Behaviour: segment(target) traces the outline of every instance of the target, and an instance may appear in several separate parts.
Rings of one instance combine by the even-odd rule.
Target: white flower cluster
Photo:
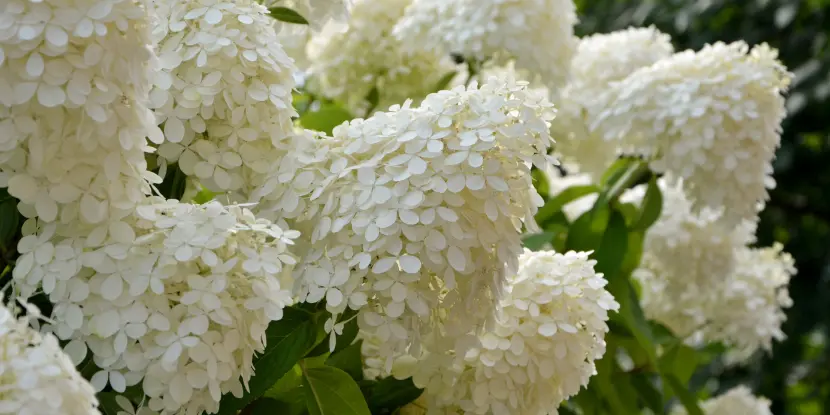
[[[42,291],[54,306],[52,322],[44,327],[68,343],[64,350],[79,364],[91,350],[91,361],[100,369],[91,379],[98,391],[108,384],[118,393],[141,381],[151,409],[166,414],[215,411],[222,393],[240,394],[251,375],[253,354],[264,349],[264,331],[271,321],[281,319],[283,306],[291,303],[291,265],[296,261],[286,250],[299,233],[285,230],[238,207],[226,208],[217,203],[197,206],[147,196],[158,177],[146,170],[147,134],[157,143],[164,139],[147,107],[152,62],[147,11],[133,0],[51,0],[42,2],[14,1],[2,4],[0,21],[11,23],[2,28],[0,75],[0,111],[5,142],[0,153],[0,165],[11,194],[21,200],[20,211],[27,216],[13,274],[14,286],[25,298]],[[213,20],[218,9],[227,10],[230,5],[217,4],[182,18]],[[221,100],[248,99],[236,89],[220,93]],[[254,106],[240,106],[234,113],[257,118]],[[205,117],[217,107],[202,106],[197,110]],[[236,37],[237,45],[247,44],[243,37]],[[220,38],[209,47],[227,43]],[[175,114],[187,113],[181,105]],[[169,137],[171,123],[164,123]],[[198,47],[190,52],[202,56]]]
[[[134,1],[108,0],[44,1],[8,0],[0,6],[0,74],[0,185],[8,186],[10,194],[19,199],[21,212],[28,217],[38,216],[44,222],[102,224],[108,216],[129,212],[150,190],[144,178],[154,179],[146,171],[144,157],[147,134],[158,143],[162,138],[141,98],[149,89],[147,74],[151,56],[145,11]]]
[[[733,388],[721,395],[704,401],[701,405],[701,409],[705,415],[772,415],[770,408],[771,402],[766,398],[754,396],[749,388],[742,386],[738,386]],[[687,411],[682,407],[678,405],[673,408],[669,415],[687,415]]]
[[[501,66],[515,59],[516,68],[539,78],[541,83],[551,88],[562,86],[568,79],[570,62],[576,49],[577,40],[574,34],[574,26],[577,22],[575,6],[573,0],[413,0],[406,13],[394,29],[395,36],[402,40],[408,50],[426,50],[460,54],[466,58],[480,61],[491,60]]]
[[[664,196],[663,212],[660,219],[647,231],[641,267],[633,275],[642,286],[641,303],[647,316],[664,324],[677,334],[694,344],[719,341],[733,347],[737,356],[746,357],[758,349],[769,350],[772,341],[784,338],[779,326],[786,319],[781,307],[789,307],[791,303],[786,287],[795,270],[791,255],[783,253],[780,245],[768,248],[750,248],[747,244],[754,243],[754,222],[745,222],[733,229],[725,227],[718,213],[709,210],[699,213],[693,213],[691,202],[683,195],[682,183],[668,184],[660,179],[659,183]],[[641,200],[645,190],[641,187],[632,190],[629,199]]]
[[[357,119],[336,128],[332,139],[317,140],[319,147],[308,166],[273,177],[272,182],[291,182],[296,190],[281,193],[264,190],[258,213],[280,215],[297,210],[300,214],[294,227],[310,237],[310,246],[299,269],[300,299],[313,303],[323,299],[335,318],[349,307],[363,310],[359,317],[361,328],[382,337],[385,355],[403,352],[424,334],[445,329],[446,335],[465,334],[491,316],[506,275],[516,270],[518,256],[522,251],[520,237],[523,226],[535,229],[534,214],[543,201],[533,187],[530,172],[531,164],[543,168],[552,161],[546,154],[552,142],[547,130],[554,111],[547,99],[528,92],[522,83],[506,83],[493,79],[481,86],[459,87],[427,96],[419,107],[397,106],[366,119]],[[339,328],[333,327],[333,338]]]
[[[364,110],[366,99],[371,90],[376,87],[381,95],[377,108],[384,110],[393,104],[398,104],[407,99],[418,100],[433,90],[441,78],[454,69],[449,56],[439,51],[412,50],[404,52],[401,42],[391,35],[391,31],[403,14],[410,0],[387,0],[381,1],[357,0],[351,10],[351,15],[346,28],[340,22],[332,22],[319,33],[313,36],[308,46],[310,84],[317,93],[343,102],[354,111]]]
[[[587,111],[597,99],[609,89],[612,83],[620,81],[638,69],[648,66],[659,60],[670,56],[673,51],[670,37],[653,27],[646,28],[631,28],[606,34],[597,34],[581,38],[571,64],[571,78],[569,83],[559,91],[555,103],[559,112],[557,118],[552,124],[552,134],[557,140],[556,152],[563,158],[563,162],[577,165],[580,173],[587,173],[597,180],[617,157],[621,151],[629,150],[616,143],[606,142],[601,135],[590,131]]]
[[[28,317],[16,317],[12,310],[4,304],[0,306],[0,387],[0,415],[33,415],[44,414],[67,415],[100,415],[94,389],[78,372],[69,357],[64,354],[56,338],[50,334],[42,335],[30,327],[30,319],[39,317],[38,309],[26,304]]]
[[[787,86],[791,76],[777,59],[777,52],[762,44],[750,49],[744,42],[726,44],[720,43],[705,46],[700,52],[685,51],[638,70],[595,99],[591,112],[591,124],[608,140],[618,140],[652,157],[651,168],[658,172],[671,172],[675,178],[683,179],[684,188],[697,212],[704,208],[725,208],[723,220],[732,225],[755,217],[760,203],[768,197],[766,189],[774,185],[771,162],[780,143],[781,123],[785,115],[784,99],[780,94]]]
[[[176,162],[186,175],[198,178],[201,185],[213,191],[239,191],[243,200],[247,198],[250,188],[273,167],[286,152],[286,138],[293,134],[292,117],[297,115],[292,106],[295,66],[281,47],[267,9],[253,0],[226,2],[219,0],[155,0],[156,19],[153,29],[153,39],[157,47],[161,69],[154,73],[150,102],[158,123],[162,124],[166,141],[159,149],[160,157],[169,162]]]
[[[151,409],[167,414],[216,410],[222,392],[242,393],[242,382],[251,377],[253,353],[263,351],[265,330],[270,322],[281,319],[283,306],[291,304],[291,266],[296,260],[285,250],[299,233],[287,232],[265,220],[258,220],[247,210],[237,207],[225,208],[217,202],[199,206],[151,197],[132,215],[76,237],[56,238],[54,223],[38,226],[32,220],[24,226],[25,235],[19,245],[21,256],[14,270],[16,287],[26,297],[41,289],[54,305],[52,330],[62,339],[71,340],[66,349],[76,362],[83,361],[88,348],[99,371],[92,378],[92,383],[99,391],[109,383],[118,393],[141,381]],[[94,238],[101,238],[98,244],[91,243]]]
[[[424,358],[400,357],[391,370],[396,377],[412,375],[416,385],[425,389],[424,400],[431,413],[514,414],[549,414],[564,400],[578,392],[595,372],[594,360],[601,358],[605,351],[604,337],[608,330],[606,323],[609,311],[618,309],[619,305],[604,288],[607,281],[593,270],[596,261],[588,259],[588,252],[559,254],[551,251],[526,252],[520,257],[519,271],[508,279],[507,294],[500,304],[500,316],[494,328],[478,336],[479,346],[460,356],[451,356],[458,352],[425,342]],[[376,353],[378,349],[370,346],[363,349],[364,354]]]

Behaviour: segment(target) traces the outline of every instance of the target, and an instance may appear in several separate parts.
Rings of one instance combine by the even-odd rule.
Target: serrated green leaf
[[[308,25],[309,24],[308,20],[301,15],[296,11],[292,9],[284,7],[274,7],[269,9],[270,15],[277,20],[288,23]]]
[[[357,384],[346,372],[331,366],[324,366],[316,368],[307,368],[303,369],[304,377],[304,391],[307,405],[310,415],[371,415],[369,408]]]
[[[348,111],[333,103],[323,103],[317,111],[309,111],[303,114],[299,119],[299,123],[305,128],[323,132],[330,135],[335,127],[354,118],[352,114]]]
[[[411,379],[399,380],[391,377],[387,377],[376,382],[371,385],[366,392],[368,405],[373,413],[394,413],[394,411],[417,399],[424,391],[416,387]]]
[[[207,189],[202,188],[193,198],[192,202],[196,204],[203,204],[213,200],[216,195],[215,193]]]
[[[643,200],[638,219],[632,227],[633,229],[646,230],[659,219],[662,211],[663,200],[662,193],[657,183],[657,177],[653,176],[649,181],[646,193]]]
[[[363,380],[363,368],[361,350],[362,340],[360,340],[334,353],[325,361],[327,365],[339,368],[349,374],[355,380]]]
[[[266,331],[266,348],[263,354],[255,358],[254,363],[255,372],[249,382],[249,389],[240,399],[228,393],[222,397],[218,415],[232,415],[262,395],[273,386],[315,345],[316,337],[316,326],[313,317],[310,313],[290,307],[284,310],[283,318],[270,324]]]

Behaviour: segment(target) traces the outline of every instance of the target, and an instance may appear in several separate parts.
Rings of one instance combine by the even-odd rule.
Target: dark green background
[[[783,327],[789,339],[775,345],[771,355],[760,355],[743,367],[725,368],[711,365],[696,377],[703,379],[709,373],[715,373],[719,383],[711,386],[723,391],[737,383],[745,383],[773,401],[773,414],[830,414],[830,347],[825,340],[830,321],[830,170],[830,21],[830,0],[667,0],[653,1],[631,0],[577,0],[580,13],[579,35],[607,32],[633,26],[655,25],[660,30],[671,35],[676,49],[698,49],[705,44],[720,40],[729,42],[743,39],[751,45],[765,42],[780,50],[780,58],[796,76],[788,97],[789,116],[785,122],[781,148],[775,162],[775,177],[778,184],[762,217],[758,244],[765,247],[775,241],[781,241],[793,255],[799,272],[790,284],[790,292],[795,304],[788,312],[788,320]]]

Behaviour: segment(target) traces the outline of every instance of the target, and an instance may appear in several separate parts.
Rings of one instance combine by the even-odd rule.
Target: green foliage
[[[270,15],[277,20],[288,23],[308,25],[310,23],[304,17],[294,10],[289,8],[283,7],[274,7],[269,9]]]
[[[353,118],[349,111],[332,102],[322,102],[317,110],[311,109],[300,116],[299,123],[305,128],[324,132],[330,135],[335,127]]]
[[[328,366],[313,368],[307,368],[303,367],[304,383],[303,389],[310,415],[371,415],[368,406],[357,384],[347,373],[335,367]]]

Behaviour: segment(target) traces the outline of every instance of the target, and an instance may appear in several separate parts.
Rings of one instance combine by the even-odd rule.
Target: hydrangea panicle
[[[653,27],[646,28],[630,28],[605,34],[595,34],[580,39],[571,66],[571,77],[569,83],[556,91],[554,102],[559,112],[557,118],[552,124],[552,135],[557,139],[556,154],[562,158],[564,162],[577,165],[579,173],[589,174],[595,180],[599,180],[603,173],[620,154],[632,150],[615,142],[608,141],[600,134],[590,131],[587,112],[599,95],[604,94],[611,84],[622,80],[636,70],[650,65],[659,60],[670,56],[674,52],[670,37]]]
[[[590,126],[609,140],[616,140],[629,147],[652,157],[651,169],[658,172],[670,172],[674,178],[681,179],[696,212],[706,208],[724,208],[723,220],[730,226],[757,216],[759,205],[768,199],[767,189],[774,186],[771,162],[780,143],[781,123],[785,115],[785,101],[781,94],[787,87],[792,76],[777,58],[777,52],[765,44],[750,48],[743,42],[728,44],[718,42],[695,52],[688,49],[636,71],[595,99],[589,111]]]
[[[74,415],[100,415],[94,389],[81,375],[76,369],[70,358],[63,352],[57,339],[51,334],[41,334],[30,327],[31,319],[40,317],[37,310],[33,305],[25,304],[29,316],[16,316],[17,310],[13,303],[7,305],[4,303],[0,308],[0,387],[3,391],[0,395],[0,414],[6,415],[39,414]]]
[[[521,249],[522,226],[535,229],[534,214],[543,201],[531,183],[531,164],[543,168],[553,161],[546,154],[552,142],[547,129],[555,111],[545,97],[530,93],[523,82],[491,80],[481,86],[461,87],[428,95],[419,107],[394,106],[387,112],[379,112],[367,119],[356,119],[336,127],[332,138],[313,141],[319,150],[308,151],[302,168],[286,167],[286,174],[275,176],[270,181],[306,184],[305,192],[262,192],[257,214],[282,218],[302,205],[290,226],[311,237],[298,273],[300,299],[309,302],[324,300],[335,317],[347,308],[362,309],[358,319],[362,328],[382,336],[387,354],[403,352],[425,334],[437,330],[451,337],[484,323],[492,313],[506,275],[515,270]]]
[[[393,364],[392,375],[403,378],[412,375],[416,385],[425,389],[423,399],[428,413],[523,414],[548,414],[563,401],[578,392],[595,372],[594,360],[601,358],[605,352],[604,336],[608,331],[608,312],[617,310],[620,306],[604,288],[608,281],[594,271],[596,261],[588,259],[588,252],[559,254],[551,251],[532,252],[527,250],[521,256],[518,272],[510,276],[506,295],[500,302],[501,315],[494,328],[478,336],[478,346],[453,359],[445,359],[460,352],[446,349],[441,345],[424,341],[424,351],[419,360],[403,355]],[[376,354],[380,350],[376,341],[368,340],[362,349],[369,367],[367,376],[385,373]]]
[[[384,109],[408,99],[418,100],[433,90],[442,77],[454,69],[449,55],[438,51],[404,50],[400,41],[391,35],[392,29],[411,0],[386,0],[382,1],[356,0],[347,24],[332,21],[311,39],[307,48],[309,63],[309,85],[316,93],[343,102],[355,113],[363,113],[367,108],[366,96],[376,87],[380,95],[377,109]]]
[[[247,201],[249,191],[286,155],[285,140],[294,133],[292,117],[297,115],[292,106],[292,91],[295,85],[294,74],[296,67],[281,47],[267,9],[253,0],[226,2],[218,0],[156,0],[154,12],[157,18],[153,27],[153,39],[157,46],[161,69],[155,72],[149,99],[158,123],[162,124],[166,141],[158,150],[163,162],[176,162],[186,175],[197,177],[203,186],[215,192],[239,192],[237,199]]]
[[[491,60],[501,66],[515,60],[516,69],[538,78],[540,83],[550,88],[562,87],[568,79],[570,62],[574,54],[577,41],[574,35],[574,26],[577,22],[576,9],[573,0],[414,0],[394,29],[395,36],[402,40],[406,49],[413,51],[424,50],[458,54],[466,58],[481,61]]]

